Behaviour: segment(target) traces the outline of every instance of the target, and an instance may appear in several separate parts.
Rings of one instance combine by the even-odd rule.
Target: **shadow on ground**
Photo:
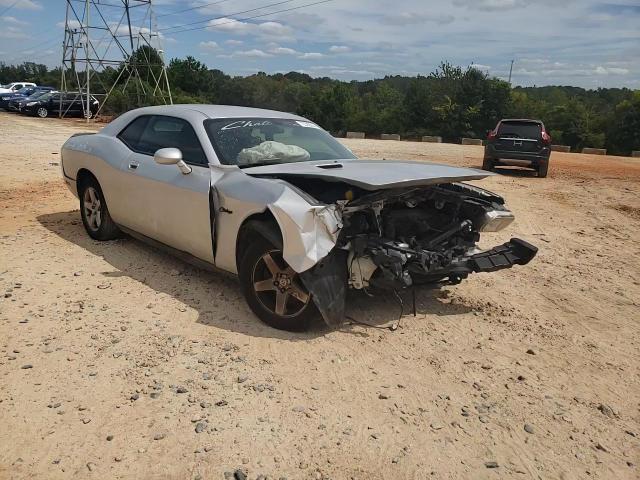
[[[309,332],[302,333],[292,333],[275,330],[261,323],[248,308],[242,296],[237,279],[233,276],[206,271],[185,263],[169,254],[129,237],[107,242],[94,241],[85,233],[78,210],[42,215],[37,218],[40,224],[61,238],[82,248],[94,255],[101,257],[116,270],[101,274],[109,278],[126,276],[158,292],[167,294],[198,312],[198,323],[257,337],[267,337],[294,341],[307,340],[324,335],[329,331],[320,319]],[[361,292],[352,292],[348,298],[346,315],[351,320],[339,330],[364,335],[368,328],[389,327],[403,315],[404,321],[412,321],[412,292],[404,292],[402,309],[399,299],[392,294],[382,296],[370,297]],[[445,316],[467,313],[470,309],[462,305],[446,302],[447,292],[440,289],[416,289],[416,309],[418,314]]]

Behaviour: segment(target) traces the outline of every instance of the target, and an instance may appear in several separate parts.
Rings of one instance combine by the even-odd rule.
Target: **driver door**
[[[213,264],[212,231],[209,206],[210,174],[207,159],[197,135],[189,122],[181,118],[159,115],[148,115],[139,117],[120,133],[119,137],[132,152],[122,165],[124,190],[131,206],[125,217],[126,227],[176,249],[190,254]],[[191,173],[185,175],[174,165],[161,165],[156,163],[153,156],[158,149],[172,147],[182,150],[184,160],[192,169]]]

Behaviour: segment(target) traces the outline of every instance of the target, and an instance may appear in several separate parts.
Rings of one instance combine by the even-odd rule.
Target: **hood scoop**
[[[317,168],[325,169],[329,170],[330,169],[339,169],[343,168],[343,165],[340,163],[335,162],[337,163],[324,164],[320,165],[316,165]]]

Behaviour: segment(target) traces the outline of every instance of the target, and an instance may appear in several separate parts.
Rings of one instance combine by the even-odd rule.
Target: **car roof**
[[[110,123],[101,130],[101,134],[115,136],[132,121],[136,118],[143,115],[156,115],[175,116],[193,122],[201,122],[208,119],[229,118],[272,118],[305,121],[309,120],[291,113],[262,109],[246,107],[223,105],[193,104],[177,104],[173,105],[165,105],[144,107],[128,111],[117,118]]]
[[[240,118],[247,117],[270,118],[276,118],[304,120],[304,118],[294,114],[279,111],[247,107],[224,105],[196,104],[176,104],[172,105],[166,105],[146,107],[132,111],[141,114],[146,114],[169,115],[177,113],[177,111],[188,112],[197,112],[212,119],[219,118]]]
[[[530,119],[519,119],[516,118],[512,119],[503,119],[499,122],[510,122],[535,123],[540,124],[544,123],[540,120]]]

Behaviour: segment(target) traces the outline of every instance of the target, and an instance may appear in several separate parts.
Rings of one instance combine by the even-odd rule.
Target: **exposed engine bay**
[[[296,179],[286,180],[320,201],[337,205],[342,224],[334,252],[316,268],[301,276],[312,293],[327,323],[339,322],[344,308],[343,300],[339,285],[347,284],[350,288],[361,290],[400,290],[419,285],[442,282],[457,284],[473,272],[490,272],[528,263],[537,253],[537,248],[520,239],[513,239],[488,251],[482,251],[477,246],[481,232],[497,232],[513,223],[514,215],[505,207],[503,198],[486,190],[463,183],[447,183],[428,186],[367,191],[346,184]]]
[[[349,283],[353,288],[360,289],[370,286],[386,289],[399,289],[446,279],[451,283],[458,283],[472,272],[486,270],[487,265],[479,265],[474,256],[481,253],[476,244],[479,240],[481,231],[498,231],[509,225],[514,219],[512,213],[505,208],[503,199],[499,196],[478,188],[459,183],[399,190],[384,191],[366,195],[346,204],[343,210],[344,227],[340,233],[338,247],[348,248]],[[508,262],[505,267],[517,262]]]
[[[326,212],[318,211],[315,215],[330,214],[335,216],[332,223],[337,229],[325,232],[332,238],[336,238],[334,248],[311,269],[301,272],[300,276],[328,325],[338,325],[343,321],[347,289],[362,290],[370,294],[378,290],[398,291],[420,285],[444,283],[458,284],[471,273],[492,272],[518,265],[525,265],[535,257],[538,248],[516,237],[485,252],[477,247],[481,232],[497,232],[509,226],[514,220],[514,215],[507,209],[503,198],[495,193],[458,181],[392,188],[366,189],[346,181],[325,181],[324,179],[278,172],[274,175],[264,174],[260,176],[283,180],[313,205],[326,204]]]

